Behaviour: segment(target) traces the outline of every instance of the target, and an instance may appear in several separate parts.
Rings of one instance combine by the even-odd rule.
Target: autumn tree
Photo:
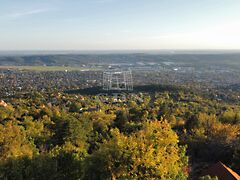
[[[134,179],[138,178],[143,179],[186,179],[187,175],[187,158],[185,154],[185,148],[178,145],[178,136],[172,130],[169,124],[165,121],[145,122],[143,129],[128,136],[120,133],[118,129],[111,129],[112,139],[103,143],[100,147],[98,151],[96,151],[85,160],[84,163],[83,179]]]
[[[16,122],[11,121],[4,124],[5,125],[0,124],[0,160],[6,160],[9,158],[15,158],[25,156],[32,157],[34,153],[36,150],[34,146],[33,142],[29,141],[29,140],[26,135],[26,133],[23,127],[17,125]]]

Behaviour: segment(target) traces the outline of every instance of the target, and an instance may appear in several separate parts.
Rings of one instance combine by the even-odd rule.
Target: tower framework
[[[129,68],[129,70],[108,70],[103,72],[103,90],[117,90],[121,91],[122,90],[129,91],[133,90],[133,83],[132,76],[132,72]]]

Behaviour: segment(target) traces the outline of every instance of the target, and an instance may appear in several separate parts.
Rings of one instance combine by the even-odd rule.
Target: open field
[[[73,67],[57,66],[0,66],[0,69],[9,69],[13,70],[28,71],[87,71],[92,70],[90,71],[98,70],[95,68],[89,68],[77,67]]]

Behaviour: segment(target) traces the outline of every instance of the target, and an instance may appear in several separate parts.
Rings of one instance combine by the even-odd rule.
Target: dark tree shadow
[[[23,180],[27,179],[42,180],[65,179],[79,179],[82,173],[81,170],[81,161],[75,159],[73,154],[69,153],[63,153],[55,157],[51,157],[48,155],[37,155],[31,158],[27,157],[22,157],[5,160],[0,162],[0,179],[11,180]]]
[[[115,93],[123,93],[121,92],[128,93],[140,93],[140,92],[144,93],[144,92],[148,93],[163,92],[167,91],[172,92],[176,92],[181,90],[185,90],[185,88],[181,86],[169,85],[146,85],[142,86],[134,86],[134,89],[131,91],[126,91],[108,90],[109,91],[103,90],[100,86],[88,88],[83,89],[71,90],[65,91],[65,93],[72,94],[90,95],[96,95],[100,93],[110,93],[108,94]]]

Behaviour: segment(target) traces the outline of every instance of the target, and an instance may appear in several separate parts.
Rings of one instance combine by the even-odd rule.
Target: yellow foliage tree
[[[178,137],[166,121],[145,122],[143,129],[128,136],[120,133],[118,129],[115,129],[111,131],[113,138],[109,141],[104,142],[98,151],[94,152],[85,162],[83,179],[92,179],[99,177],[102,179],[174,179],[186,179],[187,175],[187,158],[185,155],[185,148],[178,146]]]
[[[13,121],[9,122],[8,122],[4,125],[0,125],[0,160],[5,160],[9,158],[15,158],[19,157],[24,156],[32,157],[35,149],[32,143],[27,139],[25,131],[19,126],[15,125]]]

